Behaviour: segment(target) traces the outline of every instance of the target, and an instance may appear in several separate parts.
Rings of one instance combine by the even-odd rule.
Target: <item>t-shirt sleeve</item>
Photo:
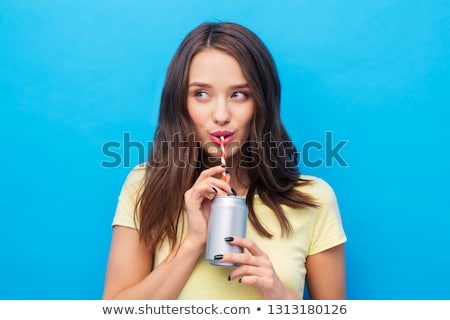
[[[135,212],[136,202],[142,186],[144,180],[145,172],[145,167],[142,165],[138,165],[129,173],[123,185],[119,196],[115,214],[112,224],[112,226],[123,226],[132,228],[137,229],[139,228],[136,218]]]
[[[316,198],[319,202],[320,206],[313,230],[313,234],[309,249],[308,255],[312,255],[323,251],[343,243],[347,241],[342,222],[337,200],[334,192],[330,185],[321,179],[317,179],[315,183],[314,193]]]

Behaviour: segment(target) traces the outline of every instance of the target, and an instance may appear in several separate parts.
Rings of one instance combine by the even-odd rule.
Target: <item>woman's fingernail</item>
[[[214,260],[219,260],[223,259],[223,255],[221,254],[217,255],[215,255],[214,258]]]
[[[223,239],[227,242],[230,242],[234,240],[234,238],[232,237],[226,237]]]
[[[231,174],[231,167],[227,166],[220,166],[225,169],[227,169],[224,171],[228,174]]]
[[[216,194],[218,192],[216,188],[214,187],[212,187],[212,189]]]
[[[231,281],[231,277],[232,276],[228,275],[228,281]]]
[[[234,196],[237,196],[237,191],[236,193],[235,189],[231,188],[231,190]]]
[[[242,278],[239,278],[239,283],[243,282],[242,281]]]

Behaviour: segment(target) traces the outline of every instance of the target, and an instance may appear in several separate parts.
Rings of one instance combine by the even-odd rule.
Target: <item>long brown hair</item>
[[[273,236],[258,219],[253,207],[255,193],[278,217],[283,234],[288,234],[292,228],[280,205],[298,208],[318,206],[312,197],[299,191],[295,186],[306,182],[299,180],[298,160],[296,150],[280,119],[280,101],[281,87],[275,64],[269,51],[259,38],[253,32],[236,23],[202,23],[185,37],[172,59],[168,69],[160,103],[160,112],[152,150],[147,163],[144,184],[136,205],[136,211],[140,226],[140,237],[152,253],[166,237],[173,248],[177,240],[177,232],[184,205],[184,194],[194,183],[204,166],[202,159],[203,152],[195,137],[194,128],[187,110],[188,74],[191,60],[200,51],[206,48],[214,48],[230,54],[237,60],[248,82],[252,96],[255,100],[255,111],[251,123],[249,139],[241,148],[243,160],[236,170],[245,170],[250,182],[246,198],[250,222],[261,235],[268,237]]]

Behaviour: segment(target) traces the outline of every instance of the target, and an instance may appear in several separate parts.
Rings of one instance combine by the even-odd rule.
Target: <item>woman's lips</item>
[[[220,137],[223,136],[224,138],[224,144],[226,145],[233,141],[234,137],[234,133],[232,132],[213,132],[215,133],[210,133],[210,135],[209,136],[211,141],[216,143],[220,145]]]

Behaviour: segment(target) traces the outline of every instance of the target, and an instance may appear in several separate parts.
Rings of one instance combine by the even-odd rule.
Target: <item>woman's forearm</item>
[[[177,298],[193,269],[203,251],[203,247],[186,238],[179,246],[175,248],[170,255],[140,282],[120,292],[114,299],[124,300],[127,299],[147,299],[168,300]]]

